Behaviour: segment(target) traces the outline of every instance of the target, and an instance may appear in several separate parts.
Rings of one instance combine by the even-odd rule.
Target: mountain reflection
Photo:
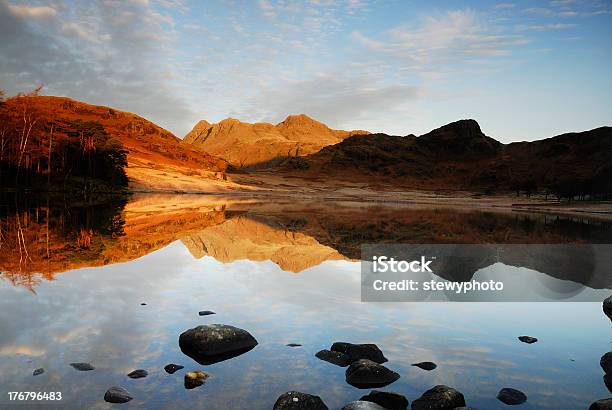
[[[464,208],[336,202],[302,202],[264,201],[239,197],[223,197],[192,195],[137,195],[128,201],[115,199],[94,203],[62,201],[29,201],[4,200],[0,215],[0,270],[3,278],[14,284],[33,289],[40,280],[52,280],[55,273],[83,267],[97,266],[133,260],[180,240],[194,258],[210,256],[224,263],[245,259],[256,261],[271,260],[285,271],[299,272],[328,260],[360,260],[361,245],[366,243],[485,244],[533,244],[612,243],[612,224],[607,220],[506,211],[469,210]],[[589,285],[571,266],[563,262],[563,255],[551,255],[541,260],[525,247],[524,256],[508,253],[501,261],[516,266],[530,267],[546,274],[553,263],[561,272],[553,276]],[[501,259],[491,257],[445,275],[454,280],[468,280],[477,269]],[[609,281],[597,281],[596,287],[612,287]]]

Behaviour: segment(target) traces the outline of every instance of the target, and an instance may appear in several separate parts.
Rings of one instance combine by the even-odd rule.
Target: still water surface
[[[277,397],[290,389],[319,395],[332,410],[368,393],[345,383],[344,369],[315,358],[315,353],[337,341],[377,344],[389,360],[386,366],[402,375],[398,381],[383,389],[403,393],[411,402],[435,384],[444,384],[462,391],[468,405],[484,410],[506,407],[494,397],[503,386],[525,391],[529,400],[517,409],[586,409],[593,401],[611,396],[603,382],[599,358],[612,347],[611,321],[602,313],[601,303],[558,302],[554,303],[360,303],[360,265],[355,254],[360,242],[405,240],[409,235],[447,235],[453,243],[462,237],[471,242],[496,235],[490,228],[505,229],[506,237],[543,242],[606,242],[611,229],[604,223],[579,219],[544,219],[539,215],[496,214],[443,208],[433,217],[430,209],[367,208],[338,204],[332,206],[342,218],[330,219],[329,205],[230,203],[209,200],[171,212],[173,201],[149,199],[129,203],[121,210],[120,235],[104,223],[94,223],[95,215],[76,218],[74,208],[61,224],[53,220],[49,252],[45,238],[46,213],[30,211],[27,222],[22,216],[18,221],[22,229],[37,230],[24,235],[30,260],[14,265],[20,254],[10,236],[16,212],[5,214],[0,287],[0,408],[10,408],[7,391],[62,391],[64,400],[56,408],[115,408],[102,399],[109,386],[125,386],[136,398],[124,408],[271,409]],[[232,359],[205,367],[181,353],[177,338],[185,330],[207,322],[228,324],[248,330],[260,343],[255,349]],[[184,371],[200,369],[212,375],[203,386],[187,391],[183,384]],[[97,370],[81,373],[68,366],[73,362],[90,362]],[[434,361],[439,367],[430,373],[409,365],[423,361]],[[611,293],[609,285],[583,291],[602,299]],[[125,375],[135,369],[148,369],[148,378],[132,380]],[[162,368],[169,363],[184,364],[185,369],[169,376]],[[530,346],[515,339],[520,335],[536,336],[540,341]],[[541,281],[543,273],[521,273],[526,280]],[[393,226],[375,217],[394,215]],[[198,317],[200,310],[215,310],[216,315]],[[34,275],[47,262],[52,272]],[[32,370],[43,367],[46,373],[32,377]],[[376,232],[377,238],[364,237],[362,232]],[[300,343],[303,347],[289,348],[287,343]],[[83,239],[82,231],[92,234],[89,240]],[[58,260],[59,255],[69,255],[70,260]],[[75,267],[62,272],[56,266]],[[161,218],[156,205],[166,210]],[[13,259],[9,270],[8,251]]]

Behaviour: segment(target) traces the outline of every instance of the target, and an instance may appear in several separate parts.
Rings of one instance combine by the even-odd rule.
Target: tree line
[[[0,188],[20,190],[26,189],[76,191],[112,191],[126,187],[128,182],[124,169],[127,165],[127,153],[121,141],[109,134],[100,122],[56,118],[40,109],[37,100],[41,89],[38,88],[28,93],[21,93],[7,98],[0,89]]]

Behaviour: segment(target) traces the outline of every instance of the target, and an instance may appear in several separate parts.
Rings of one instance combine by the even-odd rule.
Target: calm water
[[[498,235],[514,243],[610,242],[611,231],[607,222],[526,214],[470,212],[464,210],[399,207],[365,207],[352,204],[276,204],[211,198],[182,200],[175,198],[138,198],[124,206],[81,209],[77,207],[48,208],[40,203],[5,207],[2,225],[0,300],[0,408],[10,408],[7,391],[62,391],[64,399],[58,408],[113,408],[103,400],[104,392],[113,385],[126,387],[136,398],[124,408],[271,409],[278,396],[291,389],[319,395],[332,410],[368,393],[345,383],[344,369],[317,359],[313,354],[337,341],[377,344],[390,361],[384,364],[402,377],[382,390],[402,392],[411,402],[435,384],[446,384],[463,392],[468,405],[482,409],[504,408],[494,397],[503,386],[521,389],[529,398],[519,409],[585,409],[592,401],[611,396],[603,382],[599,358],[612,348],[611,322],[602,312],[601,303],[361,303],[358,249],[362,242],[430,241],[447,243],[497,241]],[[203,367],[179,351],[178,337],[184,330],[206,323],[225,323],[248,330],[260,343],[255,349],[233,359]],[[212,375],[203,386],[187,391],[183,384],[184,371],[200,369]],[[612,292],[604,282],[600,289],[584,288],[577,296],[603,298]],[[559,280],[537,272],[521,272],[525,281]],[[73,362],[90,362],[97,370],[79,373],[68,365]],[[433,360],[439,367],[428,373],[409,364]],[[125,374],[140,368],[150,371],[149,377],[132,381]],[[170,376],[162,368],[169,363],[183,364],[186,368]],[[530,346],[516,341],[518,335],[538,336],[539,342]],[[213,310],[218,314],[199,318],[200,310]],[[31,371],[42,366],[46,373],[33,377]],[[301,343],[303,347],[289,348],[286,343]]]

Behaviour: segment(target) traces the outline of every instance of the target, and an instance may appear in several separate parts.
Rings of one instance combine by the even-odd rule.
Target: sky
[[[54,0],[0,0],[0,87],[10,95],[44,85],[44,94],[65,96],[136,113],[182,137],[202,118],[214,123],[230,116],[248,122],[280,122],[289,114],[304,113],[337,129],[361,129],[398,135],[421,134],[458,119],[475,118],[486,134],[504,142],[540,139],[567,132],[587,130],[612,123],[612,0],[485,1],[329,0],[190,1],[186,0],[108,0],[86,1]]]

